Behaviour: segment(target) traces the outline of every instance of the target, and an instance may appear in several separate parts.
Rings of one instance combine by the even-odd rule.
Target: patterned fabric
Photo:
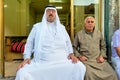
[[[112,39],[112,62],[116,72],[118,74],[119,80],[120,80],[120,58],[117,53],[116,48],[116,47],[120,47],[120,29],[119,29],[115,31],[113,36]]]
[[[120,47],[120,29],[115,31],[113,36],[112,39],[112,57],[117,57],[118,56],[116,51],[115,48],[116,47]]]

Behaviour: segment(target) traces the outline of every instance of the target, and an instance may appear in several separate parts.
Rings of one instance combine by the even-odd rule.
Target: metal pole
[[[73,0],[69,0],[71,1],[70,4],[70,16],[71,14],[70,19],[70,35],[72,42],[74,39],[74,9]]]
[[[4,76],[4,23],[3,20],[4,22],[3,18],[3,14],[4,10],[3,12],[4,6],[3,0],[0,0],[0,72],[3,78]]]

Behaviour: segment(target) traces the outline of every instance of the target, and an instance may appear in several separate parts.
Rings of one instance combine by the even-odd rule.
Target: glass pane
[[[95,29],[99,29],[98,20],[99,22],[99,16],[98,18],[99,14],[99,0],[74,0],[74,31],[76,35],[76,31],[77,32],[82,29],[84,28],[84,21],[85,17],[90,16],[94,16],[95,18],[96,23],[95,27],[96,25]]]

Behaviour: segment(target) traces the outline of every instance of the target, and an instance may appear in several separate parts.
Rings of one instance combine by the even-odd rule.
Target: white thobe
[[[27,40],[27,42],[25,48],[24,55],[24,59],[29,58],[30,58],[31,54],[34,53],[34,56],[30,64],[27,64],[17,72],[15,80],[84,80],[84,77],[86,69],[82,62],[78,62],[75,64],[73,64],[71,60],[68,60],[68,55],[73,52],[72,46],[68,35],[65,29],[66,28],[60,27],[59,31],[57,28],[56,29],[53,23],[48,25],[47,29],[46,29],[42,31],[40,27],[40,22],[33,27],[33,28]]]

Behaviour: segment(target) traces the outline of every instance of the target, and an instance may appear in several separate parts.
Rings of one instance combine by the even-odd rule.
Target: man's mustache
[[[51,13],[49,16],[53,16]]]

